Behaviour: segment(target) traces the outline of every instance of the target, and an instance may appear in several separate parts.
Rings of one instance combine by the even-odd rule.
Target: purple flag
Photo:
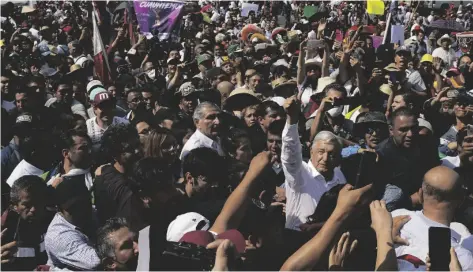
[[[158,39],[164,40],[170,37],[172,31],[176,25],[181,11],[185,3],[182,1],[175,1],[171,0],[165,1],[139,0],[134,0],[134,6],[136,15],[140,28],[141,33],[148,37],[155,28],[159,31]]]

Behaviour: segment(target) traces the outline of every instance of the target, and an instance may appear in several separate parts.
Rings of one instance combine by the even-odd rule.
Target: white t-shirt
[[[473,256],[471,252],[462,245],[462,241],[468,238],[461,235],[465,235],[463,224],[458,223],[447,226],[431,220],[425,216],[422,211],[411,211],[404,209],[398,209],[391,213],[393,217],[404,215],[409,215],[411,219],[404,225],[400,232],[401,238],[405,239],[409,242],[409,246],[401,245],[395,245],[396,256],[411,255],[425,262],[429,250],[428,241],[429,227],[437,227],[450,228],[451,232],[451,246],[455,249],[457,256],[464,271],[469,271],[473,269]],[[411,263],[405,260],[398,259],[398,263],[399,271],[415,271],[413,270],[425,271],[426,267],[421,265],[417,268]]]
[[[7,180],[7,183],[11,188],[12,186],[16,180],[24,176],[29,175],[39,176],[43,174],[45,172],[24,160],[22,160],[15,168]]]
[[[433,57],[440,57],[446,65],[450,68],[450,67],[454,67],[456,60],[456,55],[454,50],[450,48],[448,51],[445,50],[441,47],[439,47],[434,50],[432,54]]]

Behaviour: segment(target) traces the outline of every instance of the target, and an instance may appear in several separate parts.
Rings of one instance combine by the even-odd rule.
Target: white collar
[[[197,138],[202,141],[203,144],[209,147],[213,147],[212,146],[215,141],[202,133],[198,128],[195,133]]]
[[[308,165],[309,171],[314,179],[318,179],[322,178],[327,184],[340,182],[339,181],[339,177],[336,170],[338,169],[336,168],[334,168],[333,172],[333,176],[332,180],[328,181],[327,181],[323,175],[318,172],[311,161],[310,159],[307,163]]]

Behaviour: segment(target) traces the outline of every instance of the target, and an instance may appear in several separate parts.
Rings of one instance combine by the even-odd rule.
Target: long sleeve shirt
[[[322,195],[338,184],[345,184],[346,180],[342,172],[338,167],[334,169],[334,175],[332,180],[328,181],[316,170],[311,161],[307,163],[302,160],[302,149],[298,133],[298,128],[297,124],[292,125],[286,124],[282,134],[282,150],[281,159],[283,170],[285,175],[286,201],[286,228],[296,230],[300,230],[298,227],[302,224],[307,222],[307,217],[313,214]]]
[[[95,270],[100,263],[100,260],[93,246],[89,242],[89,238],[73,225],[67,221],[58,213],[57,213],[48,228],[45,238],[45,246],[48,257],[48,265],[55,268],[77,270]]]

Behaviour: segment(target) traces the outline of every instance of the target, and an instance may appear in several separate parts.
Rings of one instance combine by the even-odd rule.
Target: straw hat
[[[449,39],[451,43],[453,43],[456,41],[447,34],[445,34],[437,40],[437,44],[440,46],[441,46],[442,40],[448,39],[448,41]]]
[[[259,104],[260,100],[256,97],[256,95],[252,90],[245,88],[237,88],[231,92],[229,96],[225,101],[225,108],[228,110],[232,111],[237,110],[241,110],[251,105]]]

